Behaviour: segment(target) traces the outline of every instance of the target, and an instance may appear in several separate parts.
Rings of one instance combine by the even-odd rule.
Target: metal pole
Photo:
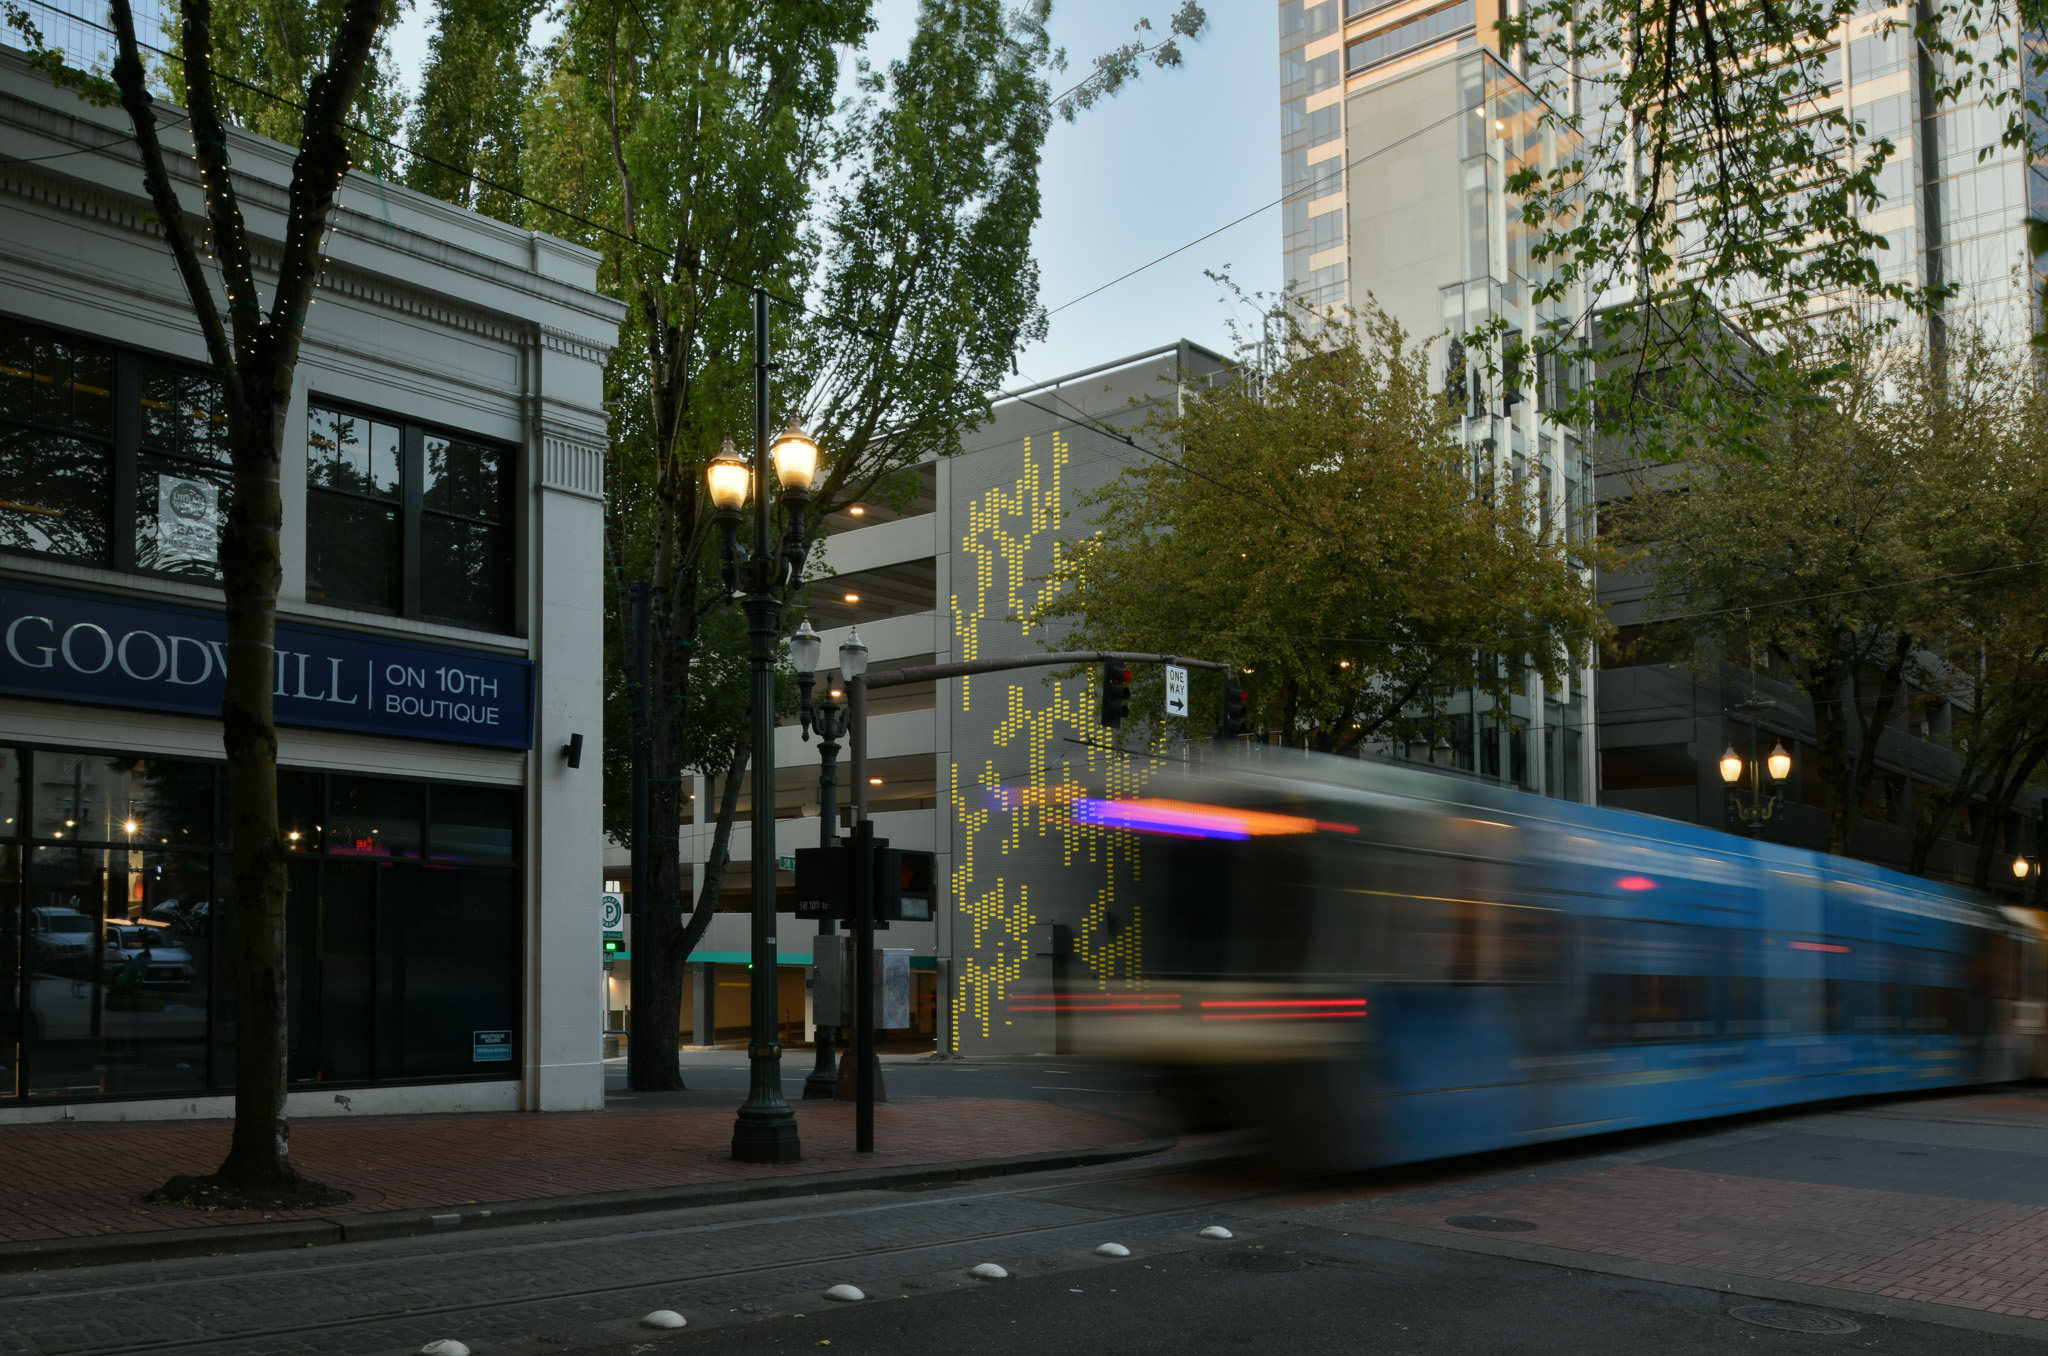
[[[873,825],[867,814],[867,772],[866,683],[859,677],[849,683],[849,737],[853,777],[852,800],[856,822],[854,830],[854,897],[856,909],[855,1004],[854,1057],[856,1061],[856,1152],[873,1153],[876,1057],[874,1036],[873,949]]]
[[[630,602],[634,647],[633,721],[630,736],[632,856],[630,874],[632,916],[629,963],[634,977],[643,965],[652,964],[648,932],[653,912],[648,899],[652,860],[649,770],[650,712],[650,621],[649,586],[644,580],[632,584]],[[642,1030],[628,1035],[627,1084],[638,1089],[642,1082],[633,1076],[634,1067],[642,1059],[654,1057],[640,1054]],[[649,1046],[660,1044],[658,1038],[649,1038]]]
[[[1760,840],[1763,824],[1761,787],[1762,781],[1762,770],[1758,765],[1756,756],[1757,744],[1757,724],[1753,713],[1749,722],[1749,759],[1752,797],[1751,806],[1752,817],[1751,828],[1753,840]]]
[[[842,731],[839,709],[829,701],[820,705],[820,718],[817,725],[820,736],[820,847],[831,847],[836,837],[836,807],[838,738]],[[815,1067],[805,1080],[804,1099],[832,1099],[836,1092],[836,1024],[821,1023],[817,1026]],[[823,937],[837,934],[833,919],[825,918],[818,921],[817,935]]]
[[[776,686],[774,664],[780,641],[779,557],[770,553],[770,494],[774,481],[768,455],[768,295],[755,289],[755,532],[744,603],[749,629],[753,784],[751,836],[752,907],[750,996],[749,1093],[736,1115],[731,1151],[733,1159],[752,1162],[791,1162],[801,1158],[797,1124],[781,1090],[777,968],[774,726]]]

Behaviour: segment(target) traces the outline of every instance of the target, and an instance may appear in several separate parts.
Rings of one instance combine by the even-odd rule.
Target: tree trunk
[[[278,821],[277,738],[273,715],[275,619],[281,572],[280,446],[287,409],[267,382],[250,389],[268,408],[251,411],[245,426],[261,440],[231,447],[233,489],[220,554],[228,633],[222,733],[229,775],[236,968],[236,1103],[230,1152],[216,1175],[246,1190],[293,1186],[300,1180],[290,1162],[286,1094],[289,1023],[286,986],[286,853]]]
[[[631,1084],[637,1090],[681,1090],[684,1086],[678,1062],[685,953],[681,947],[682,868],[678,841],[684,772],[673,757],[675,714],[667,701],[657,699],[653,734],[647,754],[651,765],[649,842],[632,844],[634,853],[647,852],[648,899],[635,902],[635,908],[649,910],[643,935],[649,951],[633,955],[633,1028],[628,1050]],[[656,694],[665,694],[668,688],[658,677],[665,665],[652,667]]]
[[[251,244],[238,201],[212,69],[212,14],[207,0],[181,0],[180,47],[189,118],[210,235],[208,256],[227,296],[225,322],[165,162],[128,0],[111,0],[119,51],[113,78],[135,131],[144,183],[223,392],[232,478],[227,522],[219,553],[227,635],[222,738],[228,769],[236,967],[236,1097],[230,1152],[211,1179],[173,1178],[160,1199],[178,1204],[295,1206],[339,1203],[350,1196],[303,1180],[290,1164],[286,1098],[289,1016],[286,987],[286,851],[279,825],[273,690],[276,601],[281,579],[280,457],[305,322],[321,266],[321,239],[349,162],[345,117],[363,77],[381,11],[377,0],[346,0],[326,65],[307,90],[302,136],[289,187],[289,205],[270,316],[261,311]]]

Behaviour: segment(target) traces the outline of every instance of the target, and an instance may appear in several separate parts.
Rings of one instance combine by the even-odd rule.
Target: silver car
[[[130,979],[142,988],[183,990],[190,987],[195,974],[194,958],[164,927],[138,924],[108,924],[105,929],[103,964],[110,979],[117,975]]]
[[[27,940],[31,968],[45,972],[77,974],[89,967],[92,944],[98,925],[94,919],[76,910],[57,906],[45,906],[28,909]]]

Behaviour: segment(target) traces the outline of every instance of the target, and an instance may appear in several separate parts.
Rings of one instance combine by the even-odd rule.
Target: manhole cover
[[[1251,1273],[1277,1273],[1303,1269],[1307,1263],[1293,1257],[1249,1250],[1231,1250],[1205,1253],[1200,1256],[1205,1263]]]
[[[1746,1306],[1729,1310],[1730,1316],[1744,1323],[1772,1329],[1817,1334],[1844,1334],[1860,1331],[1860,1324],[1837,1315],[1816,1311],[1778,1306]]]
[[[1539,1227],[1535,1222],[1520,1219],[1490,1216],[1460,1216],[1447,1218],[1444,1222],[1453,1227],[1470,1230],[1493,1232],[1516,1232],[1532,1230]]]

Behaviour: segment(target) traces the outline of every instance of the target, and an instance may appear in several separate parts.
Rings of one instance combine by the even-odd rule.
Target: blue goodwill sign
[[[376,638],[279,620],[275,635],[274,713],[278,723],[508,748],[530,748],[533,665],[528,661],[399,640]],[[213,716],[220,713],[226,661],[226,627],[219,613],[0,579],[0,694]]]

